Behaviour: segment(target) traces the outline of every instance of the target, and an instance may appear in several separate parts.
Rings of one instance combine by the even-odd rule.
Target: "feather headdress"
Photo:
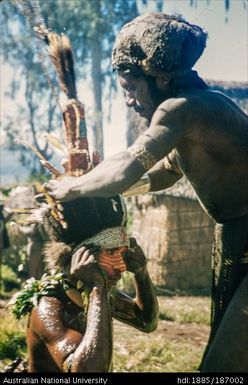
[[[36,222],[41,219],[51,241],[58,244],[47,248],[47,253],[51,263],[51,254],[55,254],[55,264],[59,265],[58,260],[65,258],[82,244],[96,244],[105,249],[113,249],[126,247],[129,243],[126,231],[126,208],[122,197],[118,196],[107,198],[80,198],[70,202],[61,203],[57,202],[44,191],[48,207],[38,214],[37,209],[30,213],[29,220]],[[59,35],[48,30],[43,22],[32,24],[36,33],[47,45],[49,56],[55,68],[61,89],[66,97],[66,102],[62,109],[65,146],[53,135],[48,134],[47,138],[52,145],[67,153],[67,158],[63,165],[65,172],[60,172],[33,149],[40,158],[43,165],[52,173],[54,178],[61,178],[65,175],[80,176],[88,172],[100,162],[100,158],[97,152],[94,152],[91,159],[89,152],[84,107],[77,97],[76,82],[72,49],[69,38],[64,35]]]

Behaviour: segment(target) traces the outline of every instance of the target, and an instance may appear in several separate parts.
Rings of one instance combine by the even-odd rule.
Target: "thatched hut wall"
[[[148,266],[149,272],[153,281],[156,286],[165,287],[171,290],[194,291],[204,291],[208,292],[210,288],[211,268],[211,250],[213,238],[213,223],[205,213],[197,201],[192,199],[172,196],[150,194],[143,197],[136,197],[135,202],[132,229],[133,234],[142,246],[148,258]]]

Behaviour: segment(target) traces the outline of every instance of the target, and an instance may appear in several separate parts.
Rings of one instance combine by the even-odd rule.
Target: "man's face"
[[[146,118],[150,122],[153,115],[156,109],[163,99],[161,92],[157,89],[155,80],[148,78],[144,76],[139,77],[135,77],[128,73],[120,72],[119,71],[118,76],[120,84],[125,91],[126,101],[127,106],[134,109],[140,116]]]
[[[122,274],[126,270],[126,266],[123,257],[127,249],[126,247],[120,247],[115,249],[111,250],[102,249],[97,259],[99,266],[104,270],[107,275],[108,279],[108,285],[112,286],[117,284],[118,280],[122,279],[121,278],[121,272]]]

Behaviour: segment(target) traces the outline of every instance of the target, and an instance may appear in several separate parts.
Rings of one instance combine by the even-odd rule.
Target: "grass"
[[[160,303],[160,319],[162,320],[173,321],[186,324],[190,323],[194,323],[202,325],[209,325],[210,321],[210,300],[206,297],[178,296],[170,298],[161,298]]]
[[[115,372],[175,372],[196,371],[199,364],[202,353],[202,346],[198,347],[192,345],[190,341],[180,342],[176,341],[166,341],[160,333],[148,335],[135,336],[135,340],[132,341],[121,335],[118,327],[118,337],[116,332],[113,363]]]
[[[18,357],[18,356],[25,357],[26,353],[26,339],[25,335],[26,323],[26,319],[24,319],[17,321],[7,309],[1,309],[0,312],[1,321],[0,326],[0,372],[3,371],[4,367],[8,364],[14,359]]]
[[[114,320],[114,343],[113,366],[115,372],[183,372],[196,371],[199,364],[207,341],[209,330],[208,321],[208,317],[210,310],[210,302],[208,297],[179,297],[181,296],[167,297],[159,297],[160,311],[160,319],[158,328],[155,332],[148,334],[143,333],[129,326]],[[25,357],[26,353],[25,332],[27,319],[22,319],[17,322],[7,309],[0,309],[1,322],[0,327],[0,373],[5,366],[13,359],[19,356]]]
[[[2,288],[1,286],[2,291],[1,294],[7,294],[12,291],[20,289],[21,285],[21,280],[18,278],[16,273],[8,266],[4,264],[1,267],[2,283]]]

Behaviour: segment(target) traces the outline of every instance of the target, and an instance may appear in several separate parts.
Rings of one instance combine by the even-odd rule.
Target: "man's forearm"
[[[109,158],[100,163],[97,167],[87,174],[76,179],[73,187],[72,188],[72,192],[75,196],[106,197],[116,195],[125,191],[139,179],[144,174],[144,170],[141,164],[128,152],[124,151]]]
[[[112,325],[111,314],[107,296],[106,288],[103,286],[93,288],[89,300],[89,306],[87,316],[87,327],[82,341],[71,358],[72,363],[71,366],[71,372],[107,372],[110,367],[112,356]]]
[[[147,269],[145,268],[144,272],[140,272],[135,274],[136,296],[136,303],[138,307],[138,311],[143,321],[144,327],[144,331],[150,332],[156,329],[158,321],[158,317],[159,311],[158,303],[154,287],[148,273]]]

